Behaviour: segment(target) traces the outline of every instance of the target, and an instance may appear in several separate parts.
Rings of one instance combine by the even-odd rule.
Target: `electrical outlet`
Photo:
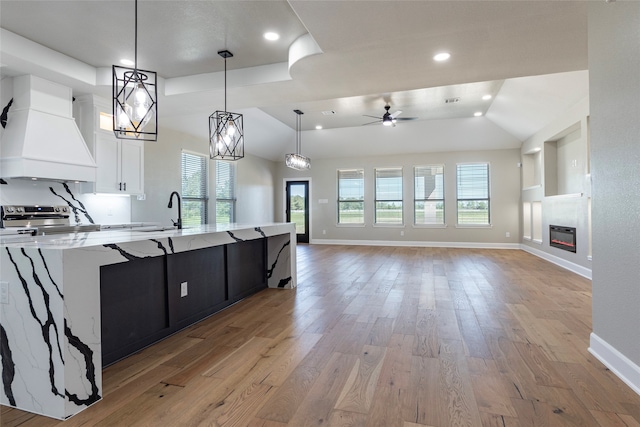
[[[188,282],[182,282],[181,285],[180,292],[180,296],[182,297],[186,297],[188,294]]]
[[[505,235],[508,239],[510,236],[510,232],[506,232]]]
[[[326,235],[326,230],[322,230],[322,234],[325,235]]]
[[[0,303],[3,304],[9,304],[9,282],[0,282]]]
[[[400,236],[404,236],[404,231],[400,231]]]

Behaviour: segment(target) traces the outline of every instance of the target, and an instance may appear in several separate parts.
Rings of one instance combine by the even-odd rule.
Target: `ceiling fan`
[[[366,125],[377,123],[381,123],[385,126],[391,126],[395,127],[397,121],[400,120],[405,121],[414,120],[418,119],[415,117],[397,118],[402,113],[401,109],[393,113],[394,114],[389,113],[390,105],[386,104],[384,108],[386,113],[381,117],[374,116],[368,115],[363,115],[366,117],[370,117],[378,119],[378,120],[369,123],[363,124]]]

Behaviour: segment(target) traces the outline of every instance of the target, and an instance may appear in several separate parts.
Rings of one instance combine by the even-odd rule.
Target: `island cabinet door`
[[[266,258],[266,239],[256,239],[226,245],[227,255],[228,289],[230,302],[235,302],[267,287]]]
[[[169,299],[170,316],[173,329],[178,330],[188,326],[224,308],[228,303],[229,298],[226,285],[225,258],[224,246],[211,247],[167,255],[167,280]]]
[[[101,266],[100,274],[101,321],[103,366],[106,366],[168,335],[170,328],[165,271],[165,256],[136,259],[121,263]]]

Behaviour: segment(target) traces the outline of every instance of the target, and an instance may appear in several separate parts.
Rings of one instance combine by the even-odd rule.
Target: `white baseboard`
[[[592,270],[590,269],[566,260],[530,246],[522,244],[524,245],[520,245],[520,249],[532,254],[566,269],[584,277],[592,281]]]
[[[474,242],[443,242],[421,241],[406,241],[352,240],[322,239],[311,239],[310,244],[338,245],[373,246],[417,247],[467,248],[476,249],[521,249],[520,244],[514,243],[496,243]]]
[[[588,351],[592,354],[633,390],[640,395],[640,366],[637,365],[609,344],[594,333],[590,333],[590,346]]]

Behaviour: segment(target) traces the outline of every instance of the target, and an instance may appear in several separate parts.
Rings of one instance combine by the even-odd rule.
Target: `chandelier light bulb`
[[[229,137],[233,137],[235,135],[236,131],[236,127],[233,120],[229,120],[228,129],[227,127],[227,132],[226,132]]]

